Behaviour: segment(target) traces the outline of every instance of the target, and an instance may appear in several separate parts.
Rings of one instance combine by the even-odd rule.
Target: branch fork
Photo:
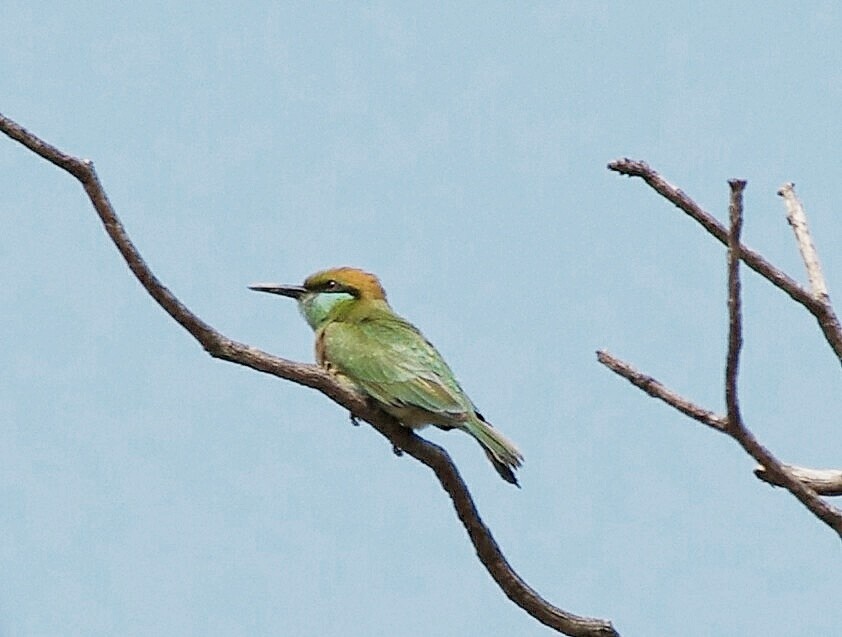
[[[820,496],[842,495],[842,470],[819,470],[794,467],[784,464],[759,442],[744,422],[740,409],[737,383],[742,342],[742,308],[740,264],[744,263],[791,297],[815,317],[828,343],[838,357],[842,359],[842,330],[831,304],[815,247],[810,236],[804,211],[791,183],[785,184],[778,193],[785,200],[788,220],[793,229],[808,275],[810,286],[808,291],[760,255],[741,243],[743,215],[743,192],[747,182],[740,180],[730,180],[729,227],[725,227],[684,193],[664,179],[644,162],[622,159],[610,163],[608,168],[621,174],[642,179],[659,194],[694,219],[710,234],[727,246],[728,288],[728,347],[726,357],[725,382],[726,415],[722,416],[697,405],[669,389],[658,381],[604,351],[597,352],[598,361],[648,394],[668,404],[688,417],[732,438],[760,465],[754,472],[759,479],[786,489],[820,520],[842,537],[842,512]]]

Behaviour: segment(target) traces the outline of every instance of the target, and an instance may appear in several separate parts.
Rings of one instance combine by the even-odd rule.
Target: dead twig
[[[637,370],[630,364],[617,358],[605,350],[599,350],[596,355],[599,362],[649,395],[662,401],[689,417],[716,430],[721,433],[726,433],[727,419],[699,406],[669,389],[656,379]]]
[[[828,291],[819,261],[818,254],[810,234],[805,211],[794,190],[794,185],[791,181],[779,188],[778,195],[784,199],[787,210],[787,219],[794,232],[801,256],[806,268],[811,288],[811,292],[815,299],[824,304],[830,303]]]
[[[842,496],[842,470],[836,469],[814,469],[788,465],[783,465],[791,474],[818,494],[825,496]],[[754,469],[754,474],[760,479],[775,486],[785,486],[761,465]]]

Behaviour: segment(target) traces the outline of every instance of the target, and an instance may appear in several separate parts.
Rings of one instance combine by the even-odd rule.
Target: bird
[[[322,270],[307,277],[302,286],[259,282],[248,286],[251,290],[284,296],[296,300],[300,313],[315,333],[315,355],[318,364],[334,375],[344,377],[404,426],[414,430],[430,425],[446,430],[459,429],[469,434],[479,443],[499,475],[507,482],[519,487],[514,471],[522,465],[523,457],[517,447],[486,420],[463,390],[440,353],[413,324],[396,313],[389,305],[384,288],[377,276],[357,268],[344,266]]]

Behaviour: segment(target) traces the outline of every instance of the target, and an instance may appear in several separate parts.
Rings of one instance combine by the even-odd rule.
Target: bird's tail
[[[473,436],[480,444],[499,475],[506,481],[519,487],[519,485],[513,471],[522,465],[523,459],[522,454],[514,444],[485,420],[478,412],[465,426],[465,430]]]

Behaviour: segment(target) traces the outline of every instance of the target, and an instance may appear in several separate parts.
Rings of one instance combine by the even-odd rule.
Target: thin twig
[[[827,287],[820,264],[817,251],[812,240],[803,206],[795,193],[793,182],[788,182],[779,189],[778,194],[784,199],[787,211],[787,219],[794,232],[801,256],[807,272],[812,294],[816,299],[824,304],[829,303],[829,296]]]
[[[316,389],[370,424],[395,446],[432,469],[453,502],[454,507],[474,546],[481,562],[509,599],[542,623],[561,633],[577,637],[613,637],[619,635],[609,621],[578,616],[553,606],[525,583],[509,564],[489,530],[480,517],[470,492],[446,451],[440,447],[419,437],[380,410],[370,405],[363,395],[343,384],[319,367],[294,362],[270,355],[257,349],[229,339],[201,320],[184,305],[156,278],[130,240],[106,195],[91,162],[67,154],[40,139],[0,113],[0,131],[48,161],[68,172],[81,182],[108,234],[141,284],[159,305],[195,338],[211,356],[241,365]]]
[[[728,348],[726,360],[726,373],[725,392],[727,412],[728,432],[733,435],[736,428],[742,426],[737,387],[740,354],[742,345],[741,283],[739,273],[740,257],[740,238],[742,227],[742,193],[747,182],[739,180],[729,180],[731,194],[729,208],[730,230],[728,234],[728,304],[729,326]]]
[[[793,279],[769,262],[757,252],[741,244],[740,249],[741,260],[750,268],[765,278],[807,309],[816,319],[827,341],[842,364],[842,327],[835,313],[829,303],[822,303]],[[678,188],[667,181],[645,162],[625,158],[608,163],[608,168],[623,175],[641,178],[654,190],[704,227],[706,231],[726,246],[728,231],[721,223]]]
[[[727,419],[697,405],[669,389],[653,377],[643,374],[628,363],[617,358],[605,350],[599,350],[596,355],[599,362],[649,395],[666,403],[687,416],[722,433],[726,433]]]

